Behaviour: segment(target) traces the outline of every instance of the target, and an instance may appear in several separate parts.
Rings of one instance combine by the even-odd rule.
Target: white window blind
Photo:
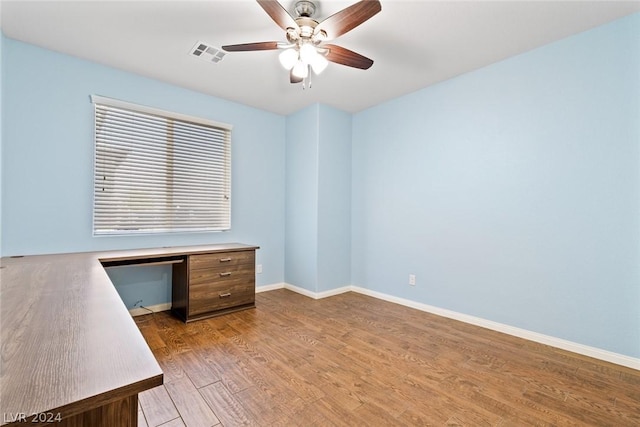
[[[180,232],[189,231],[221,231],[230,229],[231,126],[206,120],[149,108],[97,96],[91,96],[95,109],[95,157],[93,231],[95,235],[112,234]]]

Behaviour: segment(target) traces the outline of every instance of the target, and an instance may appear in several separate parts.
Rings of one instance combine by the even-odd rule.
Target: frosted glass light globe
[[[315,46],[309,43],[304,43],[300,48],[300,59],[304,64],[309,65],[313,62],[316,57],[319,56],[315,47]]]
[[[322,55],[321,54],[317,54],[313,59],[310,65],[311,65],[312,68],[315,74],[318,75],[326,68],[328,64],[328,60]]]
[[[279,54],[279,59],[281,64],[285,69],[290,70],[292,69],[298,60],[298,53],[295,49],[291,48],[285,50]]]
[[[305,79],[308,75],[308,65],[307,65],[300,60],[294,65],[294,66],[292,70],[293,75],[299,78]]]

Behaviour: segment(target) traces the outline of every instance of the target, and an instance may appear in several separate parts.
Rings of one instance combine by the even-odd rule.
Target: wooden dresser
[[[239,310],[255,307],[255,251],[257,247],[234,244],[224,246],[215,251],[188,255],[183,263],[173,264],[172,303],[172,312],[186,322],[219,315]]]

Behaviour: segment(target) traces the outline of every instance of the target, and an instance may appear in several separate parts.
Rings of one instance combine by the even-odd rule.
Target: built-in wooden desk
[[[149,259],[211,252],[223,248],[250,247],[246,245],[210,245],[136,250],[0,258],[0,331],[1,343],[0,388],[0,425],[46,425],[50,422],[56,426],[116,427],[137,426],[138,393],[163,384],[163,373],[101,264],[120,261],[135,263]]]

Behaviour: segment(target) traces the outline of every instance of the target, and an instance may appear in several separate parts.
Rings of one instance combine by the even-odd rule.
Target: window
[[[202,231],[221,231],[230,229],[231,126],[201,119],[135,105],[107,98],[91,96],[95,109],[95,156],[93,229],[94,235]]]

